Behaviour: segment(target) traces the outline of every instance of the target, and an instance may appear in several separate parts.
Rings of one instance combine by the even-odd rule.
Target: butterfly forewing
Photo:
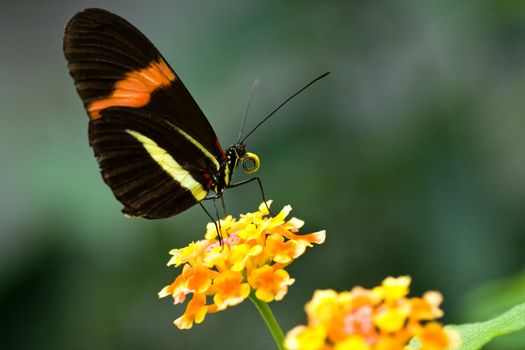
[[[163,218],[177,214],[205,198],[212,185],[213,177],[226,157],[210,124],[179,78],[151,42],[129,22],[107,11],[98,9],[88,9],[76,14],[67,24],[64,39],[64,49],[70,72],[89,117],[89,140],[98,161],[104,181],[110,186],[114,194],[125,206],[123,211],[130,215],[151,218]]]

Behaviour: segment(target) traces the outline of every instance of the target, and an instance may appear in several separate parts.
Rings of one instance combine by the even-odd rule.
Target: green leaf
[[[497,317],[484,322],[473,323],[455,326],[447,326],[447,329],[451,329],[459,332],[461,339],[461,343],[457,350],[474,350],[479,349],[494,338],[503,335],[518,331],[525,328],[525,303],[523,303],[514,307],[508,311]]]

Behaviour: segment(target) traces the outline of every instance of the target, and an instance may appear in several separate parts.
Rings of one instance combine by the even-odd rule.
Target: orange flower
[[[241,273],[232,271],[227,271],[220,274],[214,281],[214,288],[216,292],[213,299],[219,310],[222,310],[228,307],[238,304],[248,297],[250,292],[250,285],[247,283],[243,283],[243,277]]]
[[[243,302],[253,291],[257,299],[267,302],[281,299],[286,295],[288,288],[294,281],[284,269],[314,244],[322,244],[325,239],[325,230],[304,235],[296,234],[305,222],[295,218],[285,220],[291,210],[291,206],[286,206],[274,217],[269,216],[266,205],[262,203],[256,212],[241,215],[239,220],[229,216],[220,220],[222,246],[218,240],[216,226],[212,223],[208,223],[205,239],[191,243],[186,247],[169,252],[172,256],[168,263],[176,268],[183,265],[182,273],[176,277],[173,283],[163,288],[159,293],[159,297],[173,296],[175,304],[183,303],[189,294],[194,294],[183,315],[174,322],[179,329],[190,329],[193,324],[202,322],[206,314],[223,310]]]
[[[411,311],[410,317],[411,319],[420,320],[430,320],[444,316],[443,315],[443,311],[439,307],[443,299],[441,294],[437,292],[433,291],[429,291],[424,294],[422,298],[413,298],[410,300],[412,313]]]
[[[266,302],[270,302],[274,300],[281,300],[287,292],[288,286],[294,283],[294,279],[291,279],[288,273],[283,269],[276,269],[269,265],[265,265],[261,267],[251,270],[248,276],[248,281],[255,290],[256,291],[255,296],[259,299]]]
[[[305,308],[308,318],[308,324],[295,327],[286,336],[285,344],[288,350],[344,350],[348,349],[371,350],[404,350],[412,337],[418,337],[422,350],[442,350],[448,348],[453,342],[451,337],[444,329],[442,325],[436,322],[421,323],[441,317],[443,313],[439,308],[442,298],[438,292],[426,292],[422,298],[407,298],[411,279],[407,275],[397,278],[389,277],[385,279],[381,285],[370,290],[359,287],[355,287],[350,291],[339,293],[332,290],[319,290],[315,292],[311,301],[307,303]]]
[[[190,329],[195,321],[195,323],[201,323],[204,319],[207,311],[206,300],[206,296],[203,294],[194,294],[193,299],[189,302],[185,312],[181,317],[174,321],[174,324],[180,329]]]
[[[443,349],[448,347],[450,343],[449,337],[447,333],[439,323],[433,322],[428,323],[419,330],[417,335],[421,342],[421,350],[436,350]]]
[[[284,236],[278,233],[275,233],[267,237],[267,241],[265,251],[267,255],[272,257],[275,262],[283,263],[284,264],[288,263],[297,257],[303,254],[306,249],[307,245],[306,241],[294,240],[285,240]]]

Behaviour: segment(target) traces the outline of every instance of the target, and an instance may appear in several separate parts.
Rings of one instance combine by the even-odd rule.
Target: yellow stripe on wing
[[[164,170],[184,188],[190,191],[197,201],[203,200],[206,196],[207,192],[199,182],[192,177],[188,170],[184,169],[167,151],[159,146],[155,141],[135,131],[126,128],[126,132],[132,136],[142,144],[145,149],[155,162],[157,162]]]
[[[216,167],[217,171],[218,170],[220,169],[220,165],[215,156],[209,151],[201,144],[190,135],[180,128],[170,123],[170,126],[174,128],[180,134],[200,150],[203,154],[205,156],[213,162]]]

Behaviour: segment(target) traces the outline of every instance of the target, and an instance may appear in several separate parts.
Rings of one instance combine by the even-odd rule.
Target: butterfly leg
[[[227,215],[227,211],[224,199],[222,192],[221,194],[217,194],[209,195],[205,198],[203,200],[215,200],[220,198],[222,203],[222,207],[225,216]]]
[[[222,229],[219,214],[218,209],[216,204],[216,200],[214,198],[213,203],[215,210],[215,212],[217,219],[219,231],[218,230],[219,240],[222,247]],[[221,199],[223,198],[221,195]]]
[[[217,219],[214,219],[212,216],[204,206],[201,201],[199,204],[204,211],[214,224],[219,238],[219,242],[222,247],[222,236],[220,228],[220,220],[217,212]],[[217,211],[216,205],[215,207],[216,211]],[[215,206],[215,202],[214,200],[214,204]]]
[[[249,179],[244,180],[234,184],[229,185],[228,187],[231,188],[236,187],[255,181],[258,183],[264,203],[269,213],[273,216],[275,216],[275,215],[270,209],[268,206],[267,201],[262,184],[260,178],[256,176]]]
[[[225,206],[224,196],[221,196],[221,199],[223,211],[225,216],[227,215],[226,204]]]

